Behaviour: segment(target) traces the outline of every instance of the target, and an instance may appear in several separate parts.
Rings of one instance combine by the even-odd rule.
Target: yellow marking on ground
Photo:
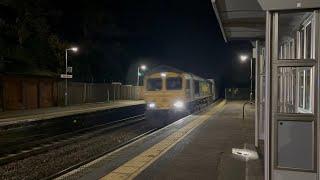
[[[125,163],[121,166],[116,169],[105,176],[100,179],[102,180],[116,180],[133,179],[150,165],[158,159],[175,145],[179,142],[196,128],[205,122],[210,119],[213,114],[222,109],[226,102],[227,101],[223,101],[209,111],[202,115],[198,115],[198,117],[177,131],[161,141],[150,148],[146,150],[134,158]]]

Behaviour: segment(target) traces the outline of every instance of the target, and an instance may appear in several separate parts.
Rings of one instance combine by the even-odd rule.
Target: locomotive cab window
[[[147,82],[147,90],[150,91],[158,91],[162,90],[162,79],[160,78],[150,78],[152,79],[148,79]]]
[[[180,77],[168,77],[166,80],[166,86],[167,90],[181,90],[182,88],[182,78]]]
[[[190,89],[190,80],[188,78],[186,81],[186,88],[184,89]]]
[[[194,80],[194,94],[197,96],[201,95],[200,94],[200,82],[196,80],[195,82]]]

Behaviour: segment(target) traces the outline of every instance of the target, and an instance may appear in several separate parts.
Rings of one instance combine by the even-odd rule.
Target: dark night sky
[[[152,22],[148,25],[145,38],[137,42],[137,50],[139,57],[147,59],[143,63],[151,63],[147,60],[153,59],[153,64],[167,64],[198,75],[207,78],[215,78],[219,80],[229,81],[221,86],[246,86],[248,82],[249,64],[239,64],[237,58],[240,53],[250,53],[251,45],[247,42],[233,42],[225,44],[210,1],[180,0],[171,1],[165,0],[152,1],[153,7],[149,8],[151,3],[139,3],[135,6],[140,6],[139,10],[147,12],[142,14],[150,17]],[[143,20],[140,25],[144,27]],[[230,68],[233,62],[234,68]],[[136,69],[132,67],[132,71]]]
[[[89,73],[102,72],[108,71],[107,68],[112,68],[117,70],[122,77],[114,75],[108,79],[119,81],[125,81],[130,84],[134,84],[136,79],[136,70],[138,65],[144,63],[150,68],[162,64],[169,65],[185,71],[193,73],[204,78],[214,78],[219,82],[223,82],[220,87],[239,87],[248,85],[249,71],[249,63],[244,64],[240,64],[238,59],[239,53],[251,53],[251,43],[244,41],[237,41],[225,43],[215,16],[210,0],[143,0],[135,1],[123,0],[119,1],[113,0],[93,0],[89,1],[85,0],[72,0],[64,1],[58,0],[54,1],[48,0],[47,9],[58,9],[62,16],[50,19],[51,30],[59,35],[62,39],[80,46],[80,53],[72,58],[74,62],[81,62],[81,56],[84,64],[92,67]],[[101,56],[93,56],[95,52],[88,53],[88,48],[84,47],[83,42],[95,45],[97,52]],[[115,52],[123,47],[126,51],[118,52],[129,54],[126,56],[118,56]],[[88,35],[85,40],[83,28],[86,22],[88,25]],[[95,74],[95,76],[103,76],[99,81],[105,77],[110,76],[106,73]],[[85,71],[86,69],[73,68],[77,71]],[[116,48],[118,42],[120,48]],[[101,60],[95,61],[96,57]],[[45,1],[36,0],[42,3]],[[110,50],[115,47],[116,50]]]

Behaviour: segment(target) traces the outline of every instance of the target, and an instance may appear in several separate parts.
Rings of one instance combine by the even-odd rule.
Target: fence
[[[86,103],[103,102],[113,101],[118,100],[138,100],[143,99],[143,87],[140,86],[122,85],[119,83],[108,84],[100,83],[85,83],[70,82],[68,85],[68,104],[71,105]],[[59,105],[63,105],[64,102],[65,86],[64,82],[58,82],[58,99]]]
[[[228,100],[249,100],[250,96],[250,89],[248,88],[226,88],[225,91],[225,99]]]
[[[0,111],[11,110],[33,109],[51,107],[60,105],[64,105],[65,86],[64,81],[59,81],[55,78],[36,76],[26,76],[4,75],[0,75]],[[138,86],[122,85],[119,83],[108,84],[90,83],[84,83],[70,82],[68,85],[68,104],[73,105],[87,103],[104,102],[118,100],[138,100],[143,99],[143,87]]]
[[[27,76],[0,75],[1,82],[0,90],[1,94],[0,98],[1,110],[11,110],[32,109],[50,107],[57,105],[56,96],[56,80],[51,78],[45,77],[37,77],[33,76],[25,77]]]

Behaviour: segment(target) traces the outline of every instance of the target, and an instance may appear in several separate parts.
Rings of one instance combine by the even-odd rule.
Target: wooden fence
[[[36,77],[30,76],[32,77],[16,76],[0,76],[1,82],[0,91],[2,96],[0,97],[1,101],[1,110],[10,110],[31,109],[42,108],[55,106],[57,105],[56,88],[56,82],[53,78],[40,77]]]
[[[0,78],[0,111],[11,110],[33,109],[60,106],[64,105],[65,85],[63,81],[53,78],[34,76],[23,76],[1,75]],[[119,83],[108,84],[100,83],[88,83],[68,82],[68,104],[73,105],[87,103],[104,102],[118,100],[138,100],[143,99],[143,87],[132,86],[128,85],[122,85]]]
[[[69,105],[81,104],[84,103],[105,102],[119,100],[139,100],[143,99],[143,87],[132,86],[128,85],[122,85],[118,83],[111,84],[97,83],[82,83],[72,82],[68,84],[68,101]],[[65,86],[64,82],[58,82],[58,101],[61,106],[64,102]]]

